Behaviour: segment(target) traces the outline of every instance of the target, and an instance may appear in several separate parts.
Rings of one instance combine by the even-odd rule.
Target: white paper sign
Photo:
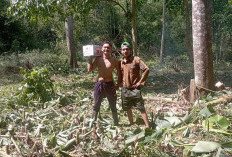
[[[87,45],[83,46],[83,56],[101,56],[101,46],[97,45]]]

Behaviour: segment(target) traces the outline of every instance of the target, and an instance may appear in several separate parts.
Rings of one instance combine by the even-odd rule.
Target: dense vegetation
[[[91,3],[91,9],[80,17],[80,12],[74,12],[74,36],[77,53],[77,68],[69,68],[64,23],[64,16],[58,13],[44,16],[24,16],[13,16],[10,12],[10,4],[8,0],[0,0],[0,122],[0,156],[126,156],[224,156],[228,157],[232,155],[232,108],[231,75],[232,49],[231,45],[232,19],[232,9],[230,1],[213,0],[213,8],[212,12],[214,68],[216,80],[224,83],[226,87],[216,91],[210,91],[208,95],[200,98],[192,104],[188,102],[188,92],[190,79],[194,78],[193,66],[185,42],[185,19],[186,15],[184,1],[174,0],[167,0],[165,44],[164,48],[164,62],[160,64],[159,59],[162,24],[162,1],[150,0],[141,0],[137,1],[136,21],[137,20],[138,55],[143,58],[150,68],[150,73],[147,85],[142,89],[151,128],[145,129],[137,111],[135,113],[136,125],[128,126],[128,120],[125,114],[121,109],[120,90],[117,92],[118,96],[117,106],[119,110],[120,126],[112,126],[112,120],[110,110],[107,101],[103,102],[96,130],[92,129],[91,108],[93,101],[92,94],[96,73],[86,73],[86,58],[82,56],[82,46],[88,44],[100,44],[107,39],[112,42],[115,55],[120,58],[118,54],[120,43],[125,40],[131,41],[131,33],[130,14],[126,14],[120,7],[109,2]],[[118,1],[126,8],[126,12],[130,13],[129,1]]]
[[[55,15],[52,18],[48,16],[44,17],[38,16],[36,20],[34,16],[24,17],[25,16],[16,17],[6,13],[9,6],[8,1],[4,0],[0,2],[1,10],[0,23],[1,21],[0,50],[1,54],[6,53],[11,53],[20,51],[25,53],[25,50],[40,49],[50,48],[51,50],[58,49],[63,52],[67,51],[65,47],[65,37],[63,17],[60,15]],[[114,6],[110,3],[98,3],[90,12],[86,18],[79,18],[75,19],[75,27],[74,31],[78,54],[81,56],[82,50],[82,46],[86,44],[101,44],[105,39],[113,42],[116,50],[123,40],[131,41],[131,26],[130,21],[121,9],[116,5]],[[158,56],[159,54],[162,25],[162,2],[158,1],[139,1],[137,15],[138,48],[139,55],[154,56]],[[231,7],[227,1],[213,0],[213,7],[212,17],[213,27],[213,51],[215,58],[215,60],[217,56],[219,60],[231,60],[231,30],[232,26]],[[184,3],[177,1],[167,1],[166,24],[167,30],[165,38],[165,51],[164,55],[172,55],[170,56],[184,55],[188,54],[184,44],[185,32],[185,18]],[[126,6],[128,5],[125,0],[123,3],[128,10],[130,13],[130,9]],[[79,16],[74,14],[74,17]]]

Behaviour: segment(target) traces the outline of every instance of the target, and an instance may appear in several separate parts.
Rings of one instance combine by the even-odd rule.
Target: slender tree
[[[137,38],[136,23],[136,5],[135,0],[131,0],[131,8],[132,12],[131,14],[132,28],[132,38],[133,52],[136,57],[137,55]]]
[[[74,42],[73,28],[74,30],[73,25],[73,17],[71,16],[67,18],[66,17],[65,24],[66,34],[66,38],[68,50],[68,55],[69,65],[73,68],[77,67],[76,53],[75,40]]]
[[[136,0],[130,0],[131,9],[131,13],[128,13],[126,10],[118,1],[114,0],[99,0],[101,1],[105,1],[114,3],[120,7],[124,12],[125,14],[125,16],[129,17],[131,21],[132,30],[131,31],[132,38],[133,52],[136,57],[137,55],[137,36],[136,21]],[[129,16],[127,15],[130,14]]]
[[[189,4],[189,0],[184,0],[185,8],[185,26],[186,30],[185,35],[185,43],[189,56],[190,61],[193,61],[193,52],[191,40],[191,34],[192,34],[191,30],[190,17]]]
[[[163,6],[162,21],[162,34],[161,41],[160,56],[160,62],[164,61],[163,60],[164,46],[164,42],[165,38],[164,40],[165,34],[165,30],[166,32],[165,25],[166,20],[165,22],[166,18],[165,20],[166,8],[166,4],[165,6],[166,0],[163,0]]]
[[[213,61],[212,52],[212,40],[211,19],[211,0],[192,0],[192,19],[193,41],[194,63],[195,81],[196,85],[209,89],[213,89],[214,85]]]

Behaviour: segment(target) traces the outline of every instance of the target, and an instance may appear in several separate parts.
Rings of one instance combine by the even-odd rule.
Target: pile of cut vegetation
[[[65,77],[56,75],[50,78],[49,71],[45,68],[34,68],[30,71],[24,70],[24,79],[17,88],[9,89],[2,89],[2,95],[0,101],[0,156],[101,156],[105,157],[112,156],[201,156],[205,155],[212,156],[232,156],[232,111],[232,93],[231,89],[226,89],[216,92],[211,93],[206,97],[201,98],[190,104],[182,100],[178,94],[167,95],[161,94],[148,93],[144,95],[148,115],[151,128],[145,128],[145,126],[140,118],[139,112],[135,111],[134,116],[136,120],[134,125],[130,127],[127,117],[121,108],[119,99],[117,105],[120,121],[119,126],[112,126],[113,122],[110,109],[107,101],[103,101],[97,122],[94,122],[91,115],[93,101],[92,90],[94,84],[93,77],[96,73],[92,73],[85,75],[70,75]]]

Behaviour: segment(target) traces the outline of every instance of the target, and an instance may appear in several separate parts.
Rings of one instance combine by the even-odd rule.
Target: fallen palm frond
[[[232,102],[232,95],[223,95],[218,98],[219,99],[213,100],[204,104],[201,104],[201,107],[204,107],[208,105],[213,105],[214,106],[221,103],[225,104],[223,103],[228,103]]]
[[[120,126],[113,126],[113,121],[110,109],[107,101],[103,101],[101,108],[101,113],[96,123],[92,118],[92,108],[93,100],[91,88],[85,86],[85,84],[92,85],[89,76],[78,76],[78,79],[65,80],[65,83],[58,86],[57,97],[44,103],[45,108],[30,107],[29,108],[14,104],[15,108],[6,108],[1,106],[0,115],[0,156],[14,155],[23,156],[44,156],[48,155],[59,156],[137,156],[187,156],[191,154],[199,154],[215,153],[224,155],[227,154],[231,155],[232,152],[228,150],[232,148],[231,141],[232,141],[231,126],[232,117],[231,110],[231,94],[216,92],[214,94],[198,100],[192,104],[183,102],[178,96],[178,94],[166,95],[153,95],[145,96],[145,102],[151,129],[145,129],[144,124],[139,120],[140,112],[134,111],[135,125],[130,126],[127,117],[121,108],[119,99],[117,105],[120,122]],[[207,148],[211,142],[216,143],[214,148],[198,151],[198,147],[202,145]],[[4,101],[4,104],[15,103],[8,97],[4,97],[0,101]],[[41,103],[34,100],[33,103]],[[117,94],[120,95],[120,90]]]

